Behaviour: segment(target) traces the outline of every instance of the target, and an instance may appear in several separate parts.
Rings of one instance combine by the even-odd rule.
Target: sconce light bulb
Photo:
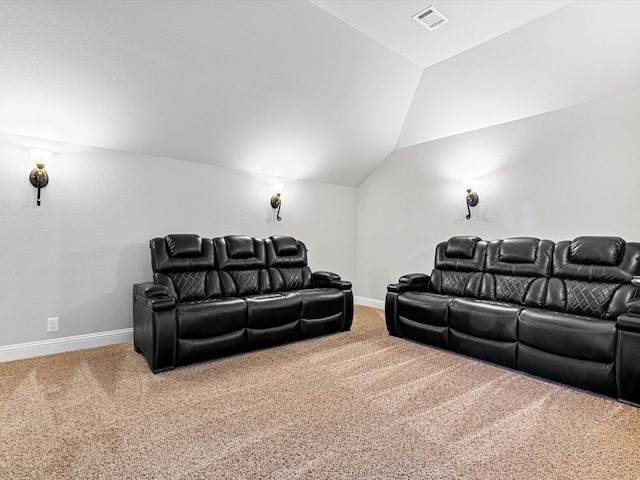
[[[43,168],[47,164],[51,157],[53,153],[52,151],[36,148],[31,148],[30,151],[32,159],[39,169]]]

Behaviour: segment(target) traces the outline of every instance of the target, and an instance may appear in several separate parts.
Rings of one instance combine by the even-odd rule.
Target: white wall
[[[424,70],[396,147],[400,148],[512,121],[640,89],[640,64],[638,52],[640,43],[640,1],[583,1],[576,2]]]
[[[168,159],[52,142],[0,133],[0,222],[2,226],[0,292],[1,346],[130,328],[132,324],[131,285],[152,278],[148,242],[153,237],[173,233],[194,233],[209,237],[238,234],[266,237],[275,234],[291,235],[305,242],[309,250],[309,263],[313,270],[332,270],[347,280],[355,280],[356,210],[356,189],[317,183],[288,183],[285,189],[280,222],[274,222],[274,211],[270,206],[271,188],[266,179],[235,170]],[[42,190],[42,206],[35,205],[36,190],[27,179],[33,166],[27,147],[44,144],[56,152],[47,168],[50,184]],[[46,334],[46,319],[53,316],[60,317],[60,332]]]
[[[358,187],[357,295],[382,301],[388,283],[396,282],[400,275],[412,272],[431,273],[436,244],[455,235],[476,235],[487,240],[517,236],[533,236],[558,241],[582,235],[615,235],[630,241],[640,241],[640,223],[638,219],[638,181],[640,174],[640,89],[632,92],[591,103],[417,145],[396,151]],[[472,220],[466,220],[465,193],[459,180],[468,177],[478,177],[479,205],[472,209]]]
[[[355,187],[393,151],[421,73],[419,68],[333,16],[306,1],[118,1],[18,2],[0,0],[0,106],[0,131],[203,163],[248,171]]]

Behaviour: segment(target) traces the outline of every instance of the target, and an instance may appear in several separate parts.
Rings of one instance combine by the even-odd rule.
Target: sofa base
[[[229,355],[242,352],[246,350],[246,340],[247,332],[245,328],[241,330],[216,337],[199,339],[177,339],[176,365],[184,365],[195,362]]]
[[[618,402],[619,401],[628,405],[640,408],[640,403],[635,403],[631,401],[626,400],[621,398],[618,398]]]
[[[399,317],[397,324],[397,336],[404,337],[438,347],[445,348],[449,347],[449,331],[448,327],[436,326],[420,323],[404,317]]]
[[[256,329],[248,328],[248,334],[247,345],[250,350],[254,350],[271,347],[280,344],[288,343],[296,341],[300,339],[300,320],[295,321],[287,324],[269,328],[261,329]]]
[[[562,383],[611,397],[617,398],[615,378],[615,367],[613,363],[608,364],[565,357],[541,351],[522,344],[519,347],[517,368],[522,371]]]
[[[508,367],[512,368],[516,368],[516,362],[518,345],[517,342],[507,342],[488,339],[477,337],[450,329],[450,349],[456,352]]]
[[[301,338],[306,339],[321,336],[340,331],[340,328],[343,314],[339,313],[324,318],[312,319],[301,318]]]

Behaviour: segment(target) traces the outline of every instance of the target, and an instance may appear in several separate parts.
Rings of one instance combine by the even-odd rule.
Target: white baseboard
[[[129,342],[133,340],[133,328],[123,329],[68,337],[17,344],[5,346],[0,346],[0,362],[4,362],[71,351],[104,346],[113,344]],[[384,301],[363,297],[355,296],[354,301],[356,304],[384,310]]]
[[[354,296],[354,302],[355,304],[374,308],[384,310],[385,307],[384,302],[385,301],[373,299],[366,297]]]
[[[0,346],[0,362],[5,362],[15,360],[71,351],[97,347],[132,341],[133,337],[133,328],[123,329],[54,339],[17,344],[5,346]]]

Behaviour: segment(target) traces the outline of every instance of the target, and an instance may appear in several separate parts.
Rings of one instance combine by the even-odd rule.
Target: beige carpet
[[[353,331],[267,350],[245,354],[153,375],[142,357],[126,344],[0,364],[0,479],[174,478],[321,479],[348,478],[491,479],[640,479],[640,410],[611,400],[386,335],[382,311],[357,306]]]

